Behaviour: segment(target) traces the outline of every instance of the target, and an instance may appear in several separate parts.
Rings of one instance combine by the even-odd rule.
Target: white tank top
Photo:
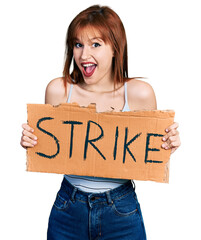
[[[115,188],[118,187],[128,181],[129,180],[123,179],[104,178],[96,177],[83,176],[71,175],[65,175],[65,178],[73,185],[79,189],[85,192],[101,193]],[[124,83],[125,97],[125,104],[123,109],[122,112],[129,111],[130,111],[128,104],[127,95],[127,82]],[[73,86],[73,84],[70,85],[69,95],[67,101],[67,103],[71,103],[70,102]]]

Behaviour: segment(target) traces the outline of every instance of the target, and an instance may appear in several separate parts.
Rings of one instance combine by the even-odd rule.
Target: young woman
[[[66,41],[66,58],[63,73],[63,77],[52,80],[46,88],[45,103],[56,105],[65,102],[76,102],[83,106],[87,106],[91,103],[96,103],[97,112],[102,112],[114,109],[114,111],[156,110],[156,101],[154,92],[152,88],[148,83],[132,78],[128,78],[127,59],[127,44],[125,31],[122,22],[116,13],[108,7],[101,7],[97,5],[89,8],[83,11],[74,18],[68,29]],[[87,239],[129,240],[130,239],[142,240],[146,239],[146,235],[142,215],[135,191],[134,187],[130,180],[88,177],[84,176],[65,175],[51,212],[49,220],[48,233],[48,240]],[[162,148],[169,149],[173,152],[179,147],[180,143],[179,135],[177,130],[178,124],[174,123],[173,125],[167,127],[165,136],[161,140]],[[37,143],[37,137],[33,134],[33,130],[28,124],[23,124],[23,132],[20,144],[24,147],[34,147]],[[70,74],[70,66],[73,61],[73,70]]]

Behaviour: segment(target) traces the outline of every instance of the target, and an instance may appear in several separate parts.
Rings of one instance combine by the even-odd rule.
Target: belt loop
[[[113,202],[111,198],[110,191],[107,191],[106,193],[108,204],[111,205],[113,204]]]
[[[71,200],[74,204],[75,202],[75,195],[78,189],[76,188],[74,188],[71,196]]]
[[[134,180],[131,180],[132,186],[133,184],[134,192],[136,188],[136,186]]]
[[[91,199],[92,194],[89,194],[88,197],[88,203],[90,208],[92,208]]]

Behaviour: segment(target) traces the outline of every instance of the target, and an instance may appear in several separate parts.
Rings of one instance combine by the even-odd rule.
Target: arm
[[[136,80],[132,79],[134,80],[129,81],[128,84],[128,97],[129,105],[131,110],[156,110],[157,106],[155,94],[152,87],[147,83],[142,81]],[[177,124],[179,123],[174,123],[170,126],[169,126],[164,130],[166,134],[162,139],[163,142],[162,147],[163,148],[167,150],[167,149],[171,149],[171,153],[175,152],[176,149],[181,145],[179,133],[177,129],[179,125]]]
[[[149,83],[139,80],[133,79],[128,82],[128,103],[131,111],[140,110],[156,110],[157,108],[157,104],[155,94],[153,89]]]
[[[64,90],[63,79],[61,78],[57,78],[53,80],[47,85],[45,95],[45,103],[47,104],[58,105],[62,102],[65,102],[66,100],[65,89]],[[21,140],[20,142],[21,146],[25,148],[30,147],[34,147],[37,143],[37,137],[32,133],[34,133],[34,129],[29,126],[29,125],[25,123],[23,124],[22,125],[22,129],[23,128]]]

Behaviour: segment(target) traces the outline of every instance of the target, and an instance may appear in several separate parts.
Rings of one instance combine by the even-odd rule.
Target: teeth
[[[83,67],[89,67],[94,65],[96,64],[82,64]]]

